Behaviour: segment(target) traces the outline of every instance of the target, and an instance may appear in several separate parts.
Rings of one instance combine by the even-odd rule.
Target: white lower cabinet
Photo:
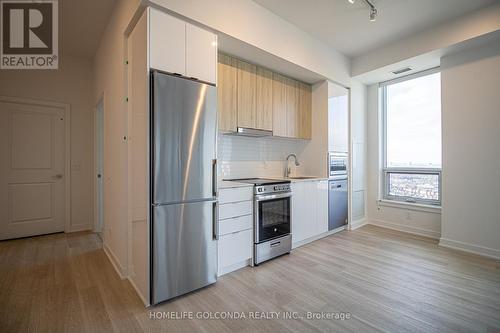
[[[219,218],[219,235],[221,236],[234,233],[239,231],[251,229],[253,228],[253,215],[249,214],[251,215],[240,216],[232,218],[221,220]]]
[[[239,231],[229,234],[220,236],[218,243],[218,265],[219,269],[218,274],[219,276],[248,265],[248,261],[252,258],[252,248],[253,229],[248,229],[246,230]]]
[[[313,223],[311,216],[314,211],[312,208],[314,203],[313,198],[309,197],[308,195],[311,182],[297,182],[291,184],[292,192],[292,207],[291,222],[292,240],[292,244],[299,242],[310,237],[313,233],[311,226]]]
[[[320,181],[312,181],[292,182],[292,218],[291,222],[292,232],[292,246],[302,245],[302,243],[328,231],[328,180],[322,180]]]
[[[251,215],[253,211],[253,201],[241,201],[243,202],[229,203],[225,204],[221,204],[219,210],[219,219],[221,220],[246,215]]]
[[[317,182],[316,193],[316,213],[317,211],[316,223],[317,233],[319,234],[324,233],[328,231],[328,194],[329,196],[328,189],[328,180],[322,180]]]
[[[253,247],[253,187],[245,187],[243,188],[232,188],[220,189],[219,194],[219,210],[218,233],[219,237],[218,244],[218,275],[220,276],[248,265],[251,263]]]

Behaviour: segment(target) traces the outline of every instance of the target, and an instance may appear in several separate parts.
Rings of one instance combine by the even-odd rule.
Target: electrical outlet
[[[410,211],[407,211],[406,214],[406,218],[407,220],[411,220],[411,215]]]

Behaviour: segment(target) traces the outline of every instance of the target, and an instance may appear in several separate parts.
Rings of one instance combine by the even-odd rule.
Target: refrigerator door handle
[[[213,159],[212,162],[212,180],[213,196],[216,197],[218,196],[217,171],[217,159]]]
[[[219,234],[218,225],[218,215],[219,217],[218,210],[218,202],[216,201],[214,202],[213,203],[213,208],[212,206],[213,212],[212,210],[213,216],[212,215],[213,220],[213,227],[212,225],[213,233],[213,238],[214,240],[218,240],[219,238],[218,232]]]

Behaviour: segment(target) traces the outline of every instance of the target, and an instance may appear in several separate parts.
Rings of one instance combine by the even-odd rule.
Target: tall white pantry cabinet
[[[217,35],[204,29],[155,9],[149,8],[149,21],[150,67],[155,69],[188,77],[215,84],[216,83],[217,61]]]
[[[127,137],[128,149],[128,235],[128,264],[123,270],[145,304],[150,305],[149,266],[149,169],[149,76],[152,69],[196,79],[211,84],[217,84],[217,35],[214,33],[154,8],[146,8],[127,38],[127,113],[128,133]]]

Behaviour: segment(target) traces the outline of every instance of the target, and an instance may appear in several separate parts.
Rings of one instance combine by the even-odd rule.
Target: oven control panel
[[[282,184],[280,185],[274,185],[274,191],[286,191],[290,190],[290,185],[288,184]]]
[[[290,192],[291,190],[290,184],[287,183],[283,184],[275,184],[255,186],[255,194],[266,194],[275,193],[286,192]]]

